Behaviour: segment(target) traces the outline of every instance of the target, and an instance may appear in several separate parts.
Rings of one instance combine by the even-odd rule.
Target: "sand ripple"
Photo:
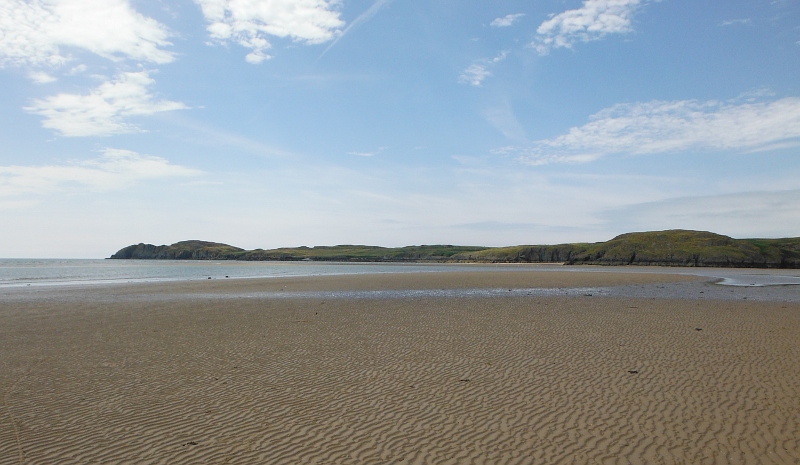
[[[800,306],[790,303],[708,302],[592,297],[517,296],[504,298],[316,299],[241,299],[57,306],[47,313],[36,303],[6,304],[0,335],[0,377],[4,408],[0,415],[0,463],[51,464],[125,463],[136,464],[208,463],[331,464],[532,464],[537,463],[660,464],[800,463]]]

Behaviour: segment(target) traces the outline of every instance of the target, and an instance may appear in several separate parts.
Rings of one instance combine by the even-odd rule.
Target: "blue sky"
[[[792,0],[703,1],[609,0],[474,1],[466,0],[105,0],[0,0],[0,246],[2,257],[103,257],[132,242],[169,243],[192,238],[219,241],[247,248],[354,243],[390,246],[442,243],[496,246],[606,240],[622,232],[679,228],[708,230],[737,237],[800,236],[800,3]]]

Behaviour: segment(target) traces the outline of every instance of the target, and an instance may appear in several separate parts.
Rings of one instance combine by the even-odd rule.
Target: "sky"
[[[249,249],[340,244],[394,245],[447,244],[492,246],[604,241],[624,232],[671,229],[706,230],[737,237],[800,237],[800,2],[791,0],[203,0],[0,0],[0,258],[103,258],[134,242],[168,244],[189,238],[222,242]]]

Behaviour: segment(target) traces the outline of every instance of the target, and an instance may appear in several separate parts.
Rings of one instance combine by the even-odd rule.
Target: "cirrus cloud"
[[[340,3],[336,0],[194,0],[200,6],[204,16],[210,24],[207,29],[212,40],[222,43],[232,41],[252,50],[246,57],[247,62],[256,64],[272,57],[265,52],[272,47],[267,36],[283,38],[288,37],[296,41],[312,44],[327,42],[335,37],[344,23],[339,17],[339,12],[335,9]]]
[[[64,93],[42,99],[33,100],[33,104],[24,108],[28,112],[45,117],[42,125],[46,128],[53,129],[68,137],[93,136],[104,136],[124,133],[143,132],[140,128],[125,121],[125,117],[150,115],[161,112],[188,108],[184,103],[166,100],[155,101],[147,88],[155,82],[147,71],[122,73],[114,80],[105,82],[87,94],[68,94]]]
[[[104,191],[124,188],[145,180],[175,177],[188,177],[200,175],[201,171],[186,167],[172,164],[164,158],[146,155],[126,150],[107,148],[99,158],[63,164],[35,166],[0,166],[0,197],[16,197],[28,195],[42,195],[59,191],[76,190]]]
[[[616,154],[638,155],[687,151],[759,151],[800,145],[800,98],[789,97],[771,101],[730,102],[685,100],[679,101],[657,101],[628,104],[618,104],[603,110],[590,117],[590,122],[582,126],[571,128],[568,133],[550,139],[540,140],[527,147],[507,147],[495,150],[496,154],[514,154],[525,164],[538,165],[553,163],[576,163],[592,161],[605,156]]]

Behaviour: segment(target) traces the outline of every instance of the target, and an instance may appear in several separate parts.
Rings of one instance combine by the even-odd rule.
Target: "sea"
[[[390,273],[430,273],[452,271],[519,271],[524,270],[586,272],[652,272],[703,276],[720,285],[755,287],[800,285],[800,270],[781,270],[706,268],[568,266],[549,264],[471,264],[383,263],[297,262],[255,262],[221,261],[73,259],[0,259],[0,288],[39,286],[92,285],[218,279],[233,279]]]

